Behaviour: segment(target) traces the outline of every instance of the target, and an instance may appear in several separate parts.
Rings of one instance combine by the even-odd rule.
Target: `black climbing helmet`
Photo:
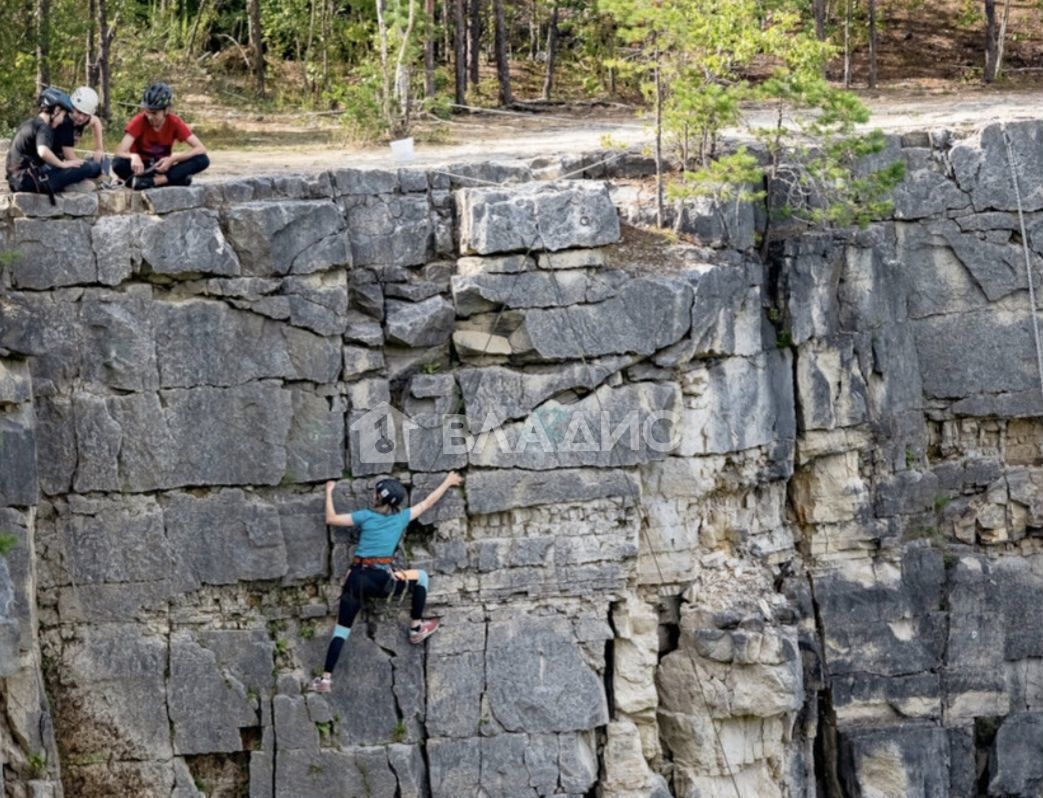
[[[145,89],[141,103],[141,107],[147,110],[163,110],[171,105],[173,98],[173,90],[166,84],[161,82],[157,82],[150,85]]]
[[[407,491],[403,484],[398,480],[391,478],[387,478],[381,480],[376,483],[375,490],[380,504],[385,504],[393,508],[400,506],[407,499]]]
[[[70,97],[65,91],[52,87],[48,87],[43,90],[38,99],[38,105],[40,109],[50,111],[56,107],[59,107],[69,111],[75,110]]]

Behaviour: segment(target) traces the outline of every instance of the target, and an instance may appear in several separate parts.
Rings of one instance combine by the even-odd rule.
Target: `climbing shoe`
[[[438,619],[424,619],[418,627],[411,627],[409,637],[409,642],[416,645],[421,643],[438,630],[440,623]]]
[[[329,693],[332,689],[332,679],[320,677],[315,677],[310,684],[308,688],[310,692],[319,693]]]
[[[150,175],[137,175],[131,177],[129,187],[135,190],[144,190],[154,188],[154,178]]]

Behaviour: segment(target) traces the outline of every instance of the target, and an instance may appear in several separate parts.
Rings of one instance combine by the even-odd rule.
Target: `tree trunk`
[[[263,50],[263,41],[260,4],[260,0],[247,0],[249,41],[252,52],[252,68],[256,89],[262,98],[265,94],[265,62]]]
[[[87,49],[85,61],[85,84],[96,90],[98,80],[97,53],[97,39],[96,0],[89,0],[88,6],[87,39]]]
[[[654,75],[655,93],[655,113],[656,117],[655,130],[655,148],[654,152],[656,175],[656,222],[657,228],[663,228],[663,199],[664,195],[663,187],[662,152],[662,90],[660,70],[660,55],[657,43],[655,53]]]
[[[999,78],[1002,73],[1003,62],[1005,51],[1005,38],[1008,25],[1011,0],[1004,0],[1004,10],[997,38],[997,49],[996,64],[994,74],[994,78]]]
[[[826,0],[813,0],[812,4],[816,38],[820,41],[824,41],[826,37],[826,25],[827,13]]]
[[[312,59],[315,38],[316,8],[314,0],[309,0],[309,21],[307,37],[304,53],[301,65],[302,77],[305,85],[312,95],[316,94],[316,83],[309,76],[308,65]]]
[[[471,0],[470,4],[469,23],[470,38],[469,43],[469,61],[470,73],[469,77],[471,84],[476,86],[480,79],[479,70],[480,64],[481,26],[481,0]]]
[[[106,120],[111,120],[111,109],[110,86],[111,80],[110,57],[111,47],[116,31],[116,20],[110,26],[107,15],[107,0],[97,0],[97,25],[99,33],[99,47],[97,63],[98,74],[99,116]]]
[[[393,135],[397,138],[403,136],[407,133],[411,123],[411,72],[410,65],[406,58],[409,45],[412,39],[415,22],[417,0],[408,0],[408,15],[406,28],[403,34],[395,64],[394,81],[394,91],[399,109],[398,117],[390,129]]]
[[[451,27],[450,22],[452,18],[450,11],[450,0],[442,0],[442,21],[443,41],[442,58],[444,63],[448,64],[453,45],[450,36]]]
[[[548,23],[547,46],[547,55],[546,72],[543,90],[543,98],[546,102],[550,100],[553,87],[553,82],[557,43],[558,31],[557,27],[559,11],[558,2],[554,2],[550,19]]]
[[[532,0],[531,5],[529,21],[529,54],[530,60],[535,60],[538,54],[539,42],[539,31],[540,27],[539,20],[539,0]]]
[[[505,107],[509,107],[514,103],[511,89],[507,49],[507,34],[504,13],[503,0],[493,0],[493,7],[495,27],[495,49],[500,104]]]
[[[985,65],[983,78],[985,83],[991,83],[996,75],[998,49],[995,13],[995,0],[984,0],[984,6],[986,22]]]
[[[425,98],[430,99],[435,96],[435,52],[434,25],[436,4],[434,0],[425,0],[425,25],[424,48],[425,80]]]
[[[455,103],[462,106],[466,104],[467,73],[466,52],[466,39],[467,33],[465,7],[466,0],[454,0],[454,49],[455,71]]]
[[[875,89],[877,84],[877,47],[876,0],[868,0],[869,31],[869,88]]]
[[[392,85],[392,77],[388,57],[388,33],[384,13],[384,0],[376,0],[376,15],[378,24],[379,52],[381,67],[382,84],[381,101],[381,109],[386,127],[390,131],[393,126],[391,107]]]
[[[330,8],[330,0],[322,0],[323,4],[321,23],[322,43],[322,86],[324,91],[329,88],[330,78],[330,68],[329,45],[331,34],[332,23],[331,22],[332,12]]]
[[[34,17],[36,40],[36,87],[38,95],[50,84],[51,80],[49,58],[50,32],[50,0],[36,0]]]
[[[843,39],[844,43],[844,77],[843,82],[845,88],[850,88],[851,84],[851,58],[850,35],[850,28],[852,20],[853,6],[852,0],[847,0],[846,4]]]

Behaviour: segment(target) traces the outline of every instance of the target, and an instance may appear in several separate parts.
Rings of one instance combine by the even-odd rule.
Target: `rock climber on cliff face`
[[[169,110],[173,100],[173,91],[167,84],[159,82],[146,87],[141,104],[142,112],[133,117],[125,128],[125,135],[117,146],[113,163],[113,171],[131,188],[139,190],[168,185],[191,185],[193,175],[207,168],[210,162],[204,145],[185,123]],[[185,142],[192,149],[175,153],[172,148],[175,142]]]
[[[422,618],[427,595],[428,575],[424,570],[392,570],[393,555],[408,524],[434,506],[450,488],[462,484],[462,476],[451,471],[435,490],[422,501],[411,507],[401,508],[407,497],[406,488],[396,479],[382,479],[375,485],[374,510],[362,509],[349,514],[336,514],[333,502],[334,480],[326,483],[325,518],[328,525],[360,528],[360,534],[354,557],[344,582],[339,604],[338,620],[328,647],[323,674],[312,681],[309,688],[313,692],[329,692],[332,688],[332,673],[356,616],[366,598],[400,596],[408,590],[411,594],[411,621],[409,635],[409,643],[420,644],[438,629],[439,620]]]

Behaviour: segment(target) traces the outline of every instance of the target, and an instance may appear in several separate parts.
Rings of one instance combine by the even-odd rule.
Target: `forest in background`
[[[653,102],[656,60],[667,95],[688,90],[674,83],[696,74],[695,88],[712,91],[767,78],[787,57],[772,34],[815,40],[826,48],[809,57],[835,85],[874,86],[878,81],[930,76],[981,83],[1043,70],[1041,3],[999,4],[991,0],[785,0],[335,0],[0,0],[6,23],[0,31],[0,132],[8,132],[31,112],[34,98],[44,85],[96,87],[102,98],[102,117],[118,124],[133,112],[145,84],[161,78],[171,82],[181,97],[202,93],[220,105],[268,111],[342,112],[344,124],[365,139],[400,134],[426,115],[444,116],[463,106],[511,107],[567,100]]]
[[[849,88],[919,78],[978,85],[1037,78],[1043,65],[1042,5],[975,0],[346,0],[0,0],[6,22],[0,32],[0,136],[30,115],[41,87],[91,85],[101,96],[100,114],[115,141],[125,121],[136,112],[143,88],[155,79],[171,83],[175,91],[175,109],[197,126],[209,109],[228,108],[259,115],[302,114],[327,117],[358,142],[383,141],[412,134],[418,125],[487,107],[535,113],[562,103],[619,103],[640,110],[652,119],[660,216],[666,199],[708,195],[718,201],[767,198],[776,220],[798,218],[811,225],[863,223],[887,211],[889,190],[903,177],[897,164],[864,175],[856,164],[885,145],[879,131],[864,131],[869,112]],[[776,123],[754,127],[743,111],[752,105],[777,109]],[[744,127],[752,147],[722,148],[721,131]],[[222,142],[234,148],[237,135],[233,124]]]

